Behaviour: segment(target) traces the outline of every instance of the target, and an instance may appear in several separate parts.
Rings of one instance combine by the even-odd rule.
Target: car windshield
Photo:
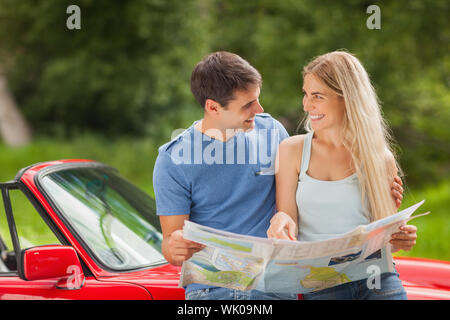
[[[120,176],[111,168],[99,166],[94,168],[90,167],[83,168],[67,169],[47,174],[40,179],[42,186],[64,217],[99,261],[109,269],[122,271],[145,267],[165,262],[161,250],[162,236],[160,232],[153,199],[135,186]]]

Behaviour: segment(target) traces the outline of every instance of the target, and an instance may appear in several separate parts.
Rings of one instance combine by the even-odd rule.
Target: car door
[[[22,279],[16,274],[0,275],[0,300],[37,300],[56,299],[79,300],[123,300],[127,299],[138,300],[147,300],[151,299],[149,292],[142,287],[127,283],[119,283],[112,281],[105,281],[99,282],[93,277],[87,277],[82,287],[76,290],[68,290],[58,289],[56,285],[58,280],[52,279],[27,281]]]
[[[34,198],[23,186],[16,182],[0,184],[4,205],[0,217],[0,300],[35,299],[144,299],[152,299],[147,290],[137,285],[104,281],[100,282],[92,275],[87,267],[81,261],[82,271],[84,275],[84,280],[80,288],[69,290],[57,287],[59,279],[25,280],[19,276],[21,265],[17,256],[22,254],[24,249],[46,245],[69,245],[45,212],[43,212]]]

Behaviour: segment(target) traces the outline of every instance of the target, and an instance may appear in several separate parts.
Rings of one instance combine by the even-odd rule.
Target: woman
[[[316,58],[303,69],[303,104],[306,115],[305,128],[308,134],[292,136],[281,143],[277,152],[278,168],[276,175],[276,201],[279,212],[272,218],[270,227],[267,233],[269,237],[307,241],[325,240],[346,232],[359,225],[371,222],[395,213],[398,206],[392,199],[390,187],[397,175],[398,165],[389,144],[390,138],[382,118],[377,97],[365,70],[357,58],[347,52],[335,51]],[[406,294],[397,273],[383,273],[381,277],[381,288],[374,290],[367,288],[366,280],[353,281],[339,286],[304,295],[304,299],[345,299],[349,298],[364,299],[406,299]],[[416,237],[416,228],[412,226],[404,226],[391,240],[392,251],[409,250],[414,246]]]

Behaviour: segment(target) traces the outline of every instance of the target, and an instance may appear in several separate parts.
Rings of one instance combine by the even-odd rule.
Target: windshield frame
[[[163,259],[155,263],[124,269],[116,269],[104,263],[98,256],[83,237],[72,224],[58,204],[52,195],[48,193],[42,182],[43,178],[52,173],[76,169],[95,169],[100,168],[109,170],[113,172],[130,183],[143,192],[144,191],[121,175],[117,169],[104,163],[93,161],[88,162],[72,162],[53,165],[42,169],[37,172],[33,179],[36,186],[45,198],[58,217],[68,229],[72,235],[81,246],[88,254],[91,259],[101,268],[106,271],[116,273],[126,273],[148,269],[168,264],[167,260]]]

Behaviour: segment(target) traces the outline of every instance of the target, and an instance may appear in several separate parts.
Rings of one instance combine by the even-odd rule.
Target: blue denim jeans
[[[354,281],[330,288],[302,295],[304,300],[407,300],[406,292],[397,273],[393,272],[394,273],[382,273],[380,276],[380,284],[379,289],[374,288],[370,289],[367,284],[367,279]]]
[[[265,293],[257,290],[246,291],[242,291],[227,288],[215,287],[213,288],[209,288],[194,290],[190,291],[186,293],[186,300],[297,300],[298,294],[269,293]]]

